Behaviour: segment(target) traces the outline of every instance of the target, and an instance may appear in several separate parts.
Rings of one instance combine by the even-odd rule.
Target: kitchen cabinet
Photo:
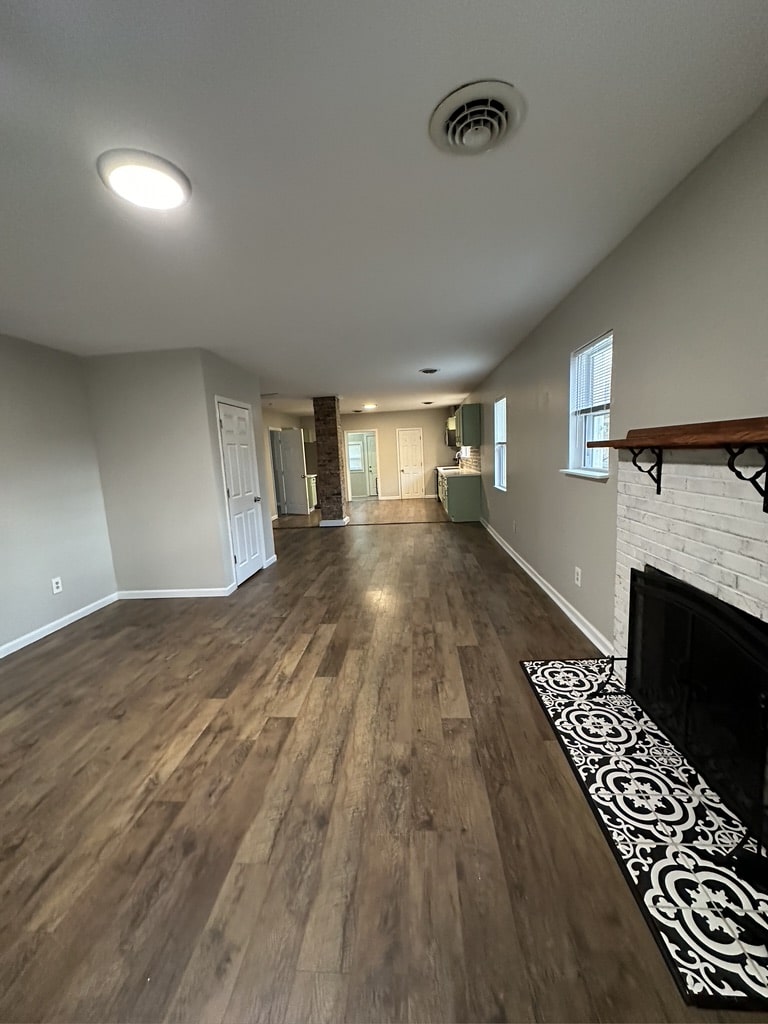
[[[456,422],[456,446],[466,446],[479,447],[481,443],[481,404],[462,405],[457,409],[455,418]]]
[[[450,518],[454,522],[479,521],[481,512],[481,475],[477,473],[465,473],[454,470],[443,471],[438,469],[438,496]]]

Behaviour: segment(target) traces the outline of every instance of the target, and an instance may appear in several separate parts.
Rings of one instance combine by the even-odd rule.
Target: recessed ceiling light
[[[163,158],[140,150],[116,149],[102,153],[97,162],[98,172],[105,185],[116,194],[134,205],[155,210],[166,210],[178,208],[188,201],[191,191],[190,182],[181,170]]]
[[[434,404],[433,401],[423,401],[422,404],[426,405],[430,405]]]
[[[356,413],[360,413],[364,410],[360,409],[354,409],[353,411]]]
[[[373,410],[377,408],[377,405],[372,403],[366,403],[363,405],[363,409],[368,411]]]
[[[426,367],[428,368],[423,368],[418,371],[423,374],[434,374],[440,371],[436,368]]]

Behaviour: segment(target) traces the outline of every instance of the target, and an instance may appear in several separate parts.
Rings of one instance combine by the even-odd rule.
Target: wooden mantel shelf
[[[656,485],[656,493],[660,495],[664,449],[723,449],[728,455],[727,466],[739,479],[750,483],[763,499],[763,512],[768,512],[768,416],[742,419],[635,429],[628,431],[625,438],[588,442],[588,447],[630,450],[635,468],[649,476]],[[749,449],[754,449],[762,459],[762,467],[743,473],[736,461]],[[648,451],[653,461],[647,465],[640,464],[639,459]]]
[[[752,418],[634,429],[627,432],[626,438],[589,442],[588,448],[608,447],[618,449],[652,448],[677,449],[698,449],[732,447],[752,447],[768,445],[768,416]]]

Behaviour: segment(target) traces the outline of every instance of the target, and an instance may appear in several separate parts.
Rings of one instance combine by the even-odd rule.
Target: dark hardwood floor
[[[373,525],[440,522],[447,524],[450,520],[442,504],[434,498],[414,498],[416,499],[394,500],[366,499],[349,501],[347,508],[351,525]],[[317,508],[308,515],[284,515],[273,521],[274,530],[318,527],[321,519],[321,512]]]
[[[590,656],[591,645],[477,525],[422,524],[285,531],[276,536],[279,561],[227,599],[118,603],[0,662],[0,897],[0,1018],[5,1021],[673,1021],[759,1019],[686,1009],[518,664],[519,658]]]

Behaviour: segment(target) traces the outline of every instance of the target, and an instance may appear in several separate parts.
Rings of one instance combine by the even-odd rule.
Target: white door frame
[[[346,485],[348,500],[360,500],[351,498],[351,481],[349,473],[348,442],[348,435],[353,433],[358,434],[374,434],[375,438],[376,452],[376,459],[375,474],[377,485],[377,499],[381,497],[381,488],[380,484],[381,480],[379,470],[379,440],[377,428],[366,428],[362,429],[344,430],[344,454]]]
[[[398,476],[399,496],[402,501],[403,498],[402,489],[402,482],[403,476],[400,455],[401,446],[400,443],[400,435],[402,431],[418,430],[420,434],[422,477],[421,487],[422,491],[421,497],[426,497],[426,491],[424,481],[424,456],[423,433],[423,428],[419,426],[414,427],[407,427],[397,428],[396,441],[398,468]]]
[[[219,448],[221,480],[221,493],[223,497],[229,553],[229,563],[231,574],[231,584],[235,590],[238,586],[235,565],[235,552],[231,526],[231,521],[227,491],[225,462],[221,429],[219,422],[219,402],[224,404],[248,410],[253,440],[253,459],[254,485],[259,494],[261,501],[261,488],[257,455],[257,448],[254,427],[253,406],[249,403],[215,394],[214,399],[214,415]],[[257,518],[262,557],[262,568],[267,566],[263,522],[263,517],[261,513]]]

